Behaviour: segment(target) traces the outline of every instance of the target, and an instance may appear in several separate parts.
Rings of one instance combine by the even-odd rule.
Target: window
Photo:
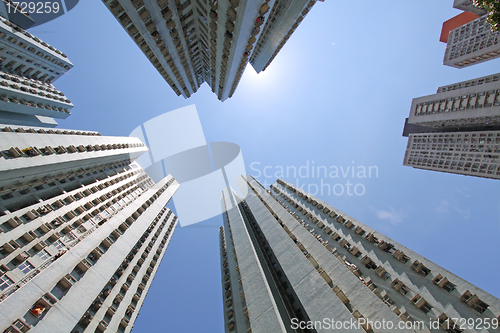
[[[9,278],[6,276],[4,276],[0,278],[0,290],[4,290],[8,287],[13,284],[13,281]]]
[[[34,266],[27,261],[25,261],[16,268],[20,269],[24,274],[28,274],[27,273],[34,269]]]
[[[53,244],[58,250],[60,250],[64,248],[65,247],[64,242],[63,244],[60,240],[56,240]]]
[[[45,250],[42,249],[37,255],[43,260],[45,260],[49,258],[50,258],[51,255]]]

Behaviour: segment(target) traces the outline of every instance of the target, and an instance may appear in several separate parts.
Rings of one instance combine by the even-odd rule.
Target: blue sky
[[[419,170],[401,166],[407,139],[401,136],[404,120],[408,115],[412,98],[435,93],[437,87],[498,72],[499,59],[460,70],[442,65],[445,45],[439,41],[442,22],[461,12],[452,8],[453,1],[365,1],[358,0],[318,2],[266,71],[258,75],[248,65],[234,97],[221,104],[206,84],[188,100],[176,95],[99,0],[81,1],[70,13],[29,31],[65,53],[76,66],[54,84],[76,104],[69,118],[59,123],[62,128],[96,130],[105,135],[127,135],[136,127],[157,115],[192,104],[196,104],[207,141],[233,142],[241,147],[248,173],[257,176],[267,166],[268,171],[305,166],[346,167],[377,167],[379,177],[363,178],[340,174],[339,178],[321,177],[295,177],[291,174],[284,178],[307,189],[307,185],[327,183],[338,191],[348,181],[364,191],[363,195],[348,195],[346,187],[342,195],[319,193],[318,197],[494,295],[500,298],[500,287],[497,281],[500,221],[499,181]],[[194,226],[177,229],[171,242],[135,325],[134,332],[223,332],[223,325],[218,246],[218,227],[223,219],[217,217]],[[273,183],[276,178],[262,175],[257,180]]]

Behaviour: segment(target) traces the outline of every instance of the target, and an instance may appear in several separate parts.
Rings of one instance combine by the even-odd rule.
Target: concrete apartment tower
[[[279,180],[268,189],[263,188],[256,180],[249,176],[239,180],[242,192],[249,192],[243,200],[231,191],[224,191],[222,201],[224,224],[220,231],[220,244],[225,326],[225,332],[385,332],[499,332],[500,300],[432,262],[287,182]],[[454,328],[454,324],[460,325],[462,318],[494,322],[497,328],[476,326],[477,330]]]
[[[436,94],[413,99],[409,117],[405,125],[404,136],[408,136],[408,143],[404,159],[403,165],[421,169],[445,172],[496,179],[500,179],[500,73],[437,88]]]
[[[169,84],[176,94],[188,98],[206,81],[221,102],[231,97],[234,93],[247,63],[251,63],[257,72],[265,70],[316,2],[315,0],[170,0],[103,0],[103,2]]]
[[[500,56],[500,32],[492,32],[490,26],[486,21],[488,14],[485,10],[475,7],[472,0],[454,0],[454,8],[466,11],[443,23],[443,29],[440,41],[447,43],[443,64],[457,68],[462,68],[493,59]]]
[[[65,54],[26,31],[18,25],[6,19],[0,18],[0,123],[5,124],[22,125],[42,127],[55,127],[58,123],[53,119],[64,119],[70,115],[70,110],[73,106],[70,100],[61,92],[54,87],[52,83],[74,66]],[[14,22],[15,15],[9,15]]]
[[[128,137],[107,137],[95,132],[56,130],[33,127],[0,125],[0,330],[5,333],[38,332],[130,332],[177,223],[177,218],[165,206],[177,189],[179,184],[170,176],[155,184],[134,160],[148,150],[139,139]]]

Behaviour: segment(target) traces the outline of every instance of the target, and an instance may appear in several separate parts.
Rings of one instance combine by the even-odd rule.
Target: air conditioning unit
[[[50,146],[45,146],[47,147],[43,148],[42,149],[43,154],[50,155],[54,154],[55,152],[55,150]]]
[[[15,158],[19,157],[23,155],[22,151],[17,147],[11,147],[8,151],[9,155]]]
[[[11,217],[8,221],[7,219],[7,222],[10,226],[14,228],[20,225],[21,223],[22,225],[22,220],[20,220],[20,218],[16,216],[12,218]]]
[[[71,146],[68,146],[67,150],[71,153],[73,153],[77,151],[77,148],[73,145],[69,145]]]
[[[259,13],[261,16],[266,14],[270,8],[270,6],[266,3],[265,3],[260,7],[259,12]]]
[[[55,151],[59,154],[63,154],[67,152],[67,149],[63,146],[60,146],[56,147]]]

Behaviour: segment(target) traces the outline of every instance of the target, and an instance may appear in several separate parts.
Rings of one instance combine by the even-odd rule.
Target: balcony
[[[365,237],[365,239],[369,241],[370,243],[374,244],[378,244],[378,239],[379,238],[375,237],[373,233],[368,233]]]
[[[353,256],[358,257],[361,255],[361,251],[356,247],[352,247],[354,248],[350,248],[352,249],[349,251]]]
[[[322,269],[320,268],[318,271],[328,285],[331,287],[333,286],[333,282],[329,275]]]
[[[356,226],[356,228],[354,230],[355,233],[361,236],[362,236],[366,233],[362,227],[358,226]]]
[[[397,251],[393,253],[393,257],[400,261],[401,262],[405,263],[409,261],[410,259],[409,257],[405,255],[402,251],[398,250],[395,250]]]
[[[230,7],[229,7],[226,13],[229,20],[231,21],[235,21],[236,19],[237,14],[234,8]]]
[[[21,219],[19,217],[15,216],[6,221],[12,228],[14,228],[22,224],[23,223]]]
[[[385,280],[387,280],[391,276],[386,270],[386,269],[381,266],[378,266],[374,271],[378,276]]]
[[[346,239],[342,239],[340,242],[340,245],[346,249],[349,250],[351,249],[351,245]]]
[[[331,236],[332,239],[336,241],[340,241],[342,239],[340,235],[338,233],[334,232]]]
[[[411,266],[412,270],[416,271],[418,273],[423,276],[426,276],[432,271],[423,265],[423,264],[416,260]]]
[[[334,287],[332,290],[336,293],[337,296],[346,306],[349,302],[349,298],[348,300],[347,296],[343,293],[344,292],[337,287]]]
[[[319,267],[319,265],[315,259],[309,254],[306,255],[307,258],[314,267],[316,269],[320,268]]]
[[[426,302],[424,298],[417,294],[411,300],[411,301],[414,305],[425,313],[427,313],[431,311],[432,307],[429,303]]]
[[[448,292],[449,292],[453,291],[456,287],[457,286],[450,282],[449,281],[446,277],[444,277],[440,274],[438,274],[433,280],[434,283],[441,288],[442,288]]]
[[[475,294],[473,295],[468,289],[460,298],[460,300],[468,305],[480,313],[484,313],[489,306],[488,304],[479,299],[479,297]]]
[[[391,285],[395,290],[400,292],[402,295],[406,295],[410,290],[409,288],[405,286],[403,282],[402,282],[398,279],[394,279],[391,284]]]
[[[0,247],[0,252],[5,253],[10,253],[14,251],[16,249],[20,247],[20,246],[16,241],[12,240],[11,240]]]

